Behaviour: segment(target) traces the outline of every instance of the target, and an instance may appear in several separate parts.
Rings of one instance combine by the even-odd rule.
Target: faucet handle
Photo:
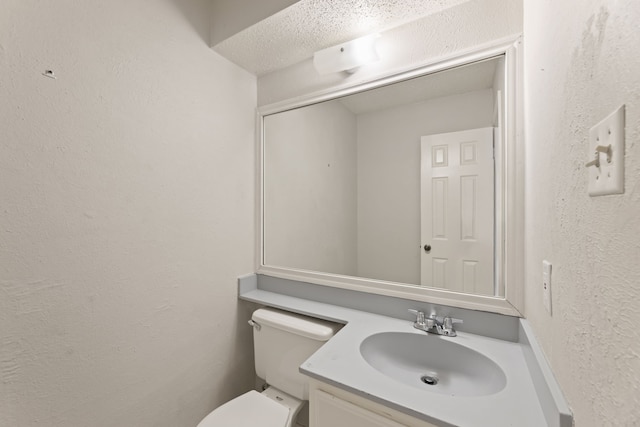
[[[460,319],[448,317],[443,318],[443,327],[446,329],[453,329],[453,324],[462,324],[464,320]]]
[[[408,309],[409,312],[415,315],[416,315],[416,322],[414,323],[420,324],[424,324],[425,322],[425,316],[424,312],[418,310],[412,309]]]
[[[434,317],[426,317],[424,312],[422,311],[412,309],[408,309],[408,311],[416,315],[416,320],[413,325],[418,329],[425,330],[425,331],[432,328],[437,325],[437,323]]]

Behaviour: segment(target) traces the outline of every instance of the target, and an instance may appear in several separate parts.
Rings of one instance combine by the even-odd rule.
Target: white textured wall
[[[441,57],[522,32],[522,0],[472,0],[384,32],[377,45],[382,60],[364,67],[349,77],[339,73],[319,75],[314,68],[311,58],[284,69],[260,76],[258,80],[258,105],[265,105],[286,99],[322,90],[349,86],[422,64],[426,61]]]
[[[420,136],[492,126],[493,118],[493,91],[488,89],[435,99],[420,103],[358,115],[358,276],[415,284],[420,284],[421,235],[420,212]]]
[[[0,425],[10,427],[193,426],[216,405],[254,386],[250,329],[244,325],[249,309],[236,300],[236,276],[253,270],[254,109],[256,102],[255,79],[207,48],[209,14],[206,0],[116,0],[107,2],[95,0],[1,0],[0,13],[0,303]],[[53,69],[58,80],[40,75],[46,69]]]
[[[300,0],[264,0],[257,2],[254,0],[211,0],[211,34],[210,45],[215,47],[219,43],[239,32],[259,22],[299,1]]]
[[[636,426],[640,421],[640,226],[640,30],[640,3],[636,0],[610,0],[550,1],[526,0],[525,4],[526,136],[526,315],[531,322],[574,413],[577,427]],[[622,104],[626,104],[626,181],[624,194],[593,198],[587,195],[587,171],[584,164],[592,158],[587,147],[588,129]],[[544,258],[553,263],[553,318],[546,314],[541,299],[541,263]]]
[[[356,117],[337,100],[272,115],[265,118],[265,242],[266,264],[342,274],[352,275],[356,274],[356,182],[357,178],[356,171]]]

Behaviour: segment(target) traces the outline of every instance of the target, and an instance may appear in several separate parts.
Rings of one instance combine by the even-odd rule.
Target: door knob
[[[431,249],[431,245],[427,244],[425,244],[423,248],[426,253],[430,253]]]

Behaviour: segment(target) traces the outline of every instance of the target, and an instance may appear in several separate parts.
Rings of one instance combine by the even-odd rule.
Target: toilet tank
[[[308,400],[308,381],[307,377],[299,373],[299,367],[307,359],[338,331],[341,325],[301,315],[269,308],[255,310],[251,319],[261,327],[254,327],[254,349],[256,374],[270,385],[299,399]]]

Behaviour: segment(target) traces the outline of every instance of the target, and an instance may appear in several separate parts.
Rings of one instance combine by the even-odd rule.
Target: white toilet
[[[205,417],[196,427],[295,427],[298,413],[308,398],[308,383],[306,377],[299,373],[298,367],[338,331],[340,325],[304,316],[272,309],[258,309],[253,314],[250,323],[254,328],[254,344],[255,366],[258,377],[265,380],[269,386],[261,393],[250,391],[220,406]]]

